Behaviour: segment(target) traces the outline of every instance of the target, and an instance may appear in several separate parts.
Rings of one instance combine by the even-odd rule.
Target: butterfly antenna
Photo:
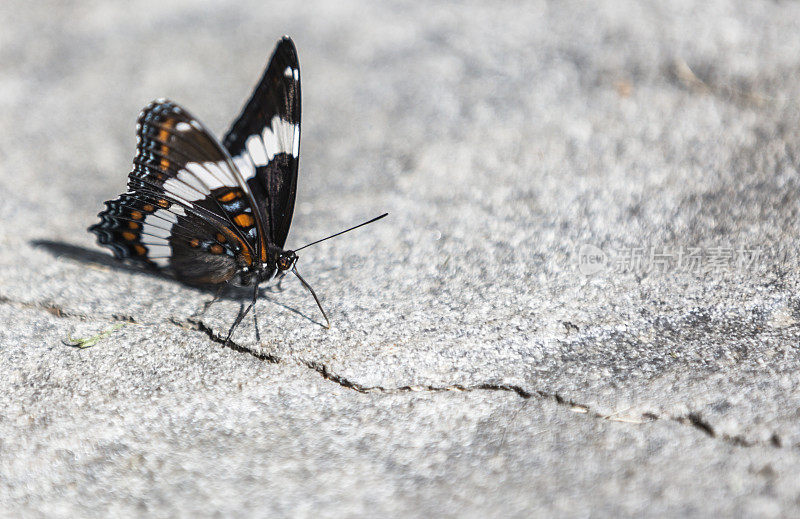
[[[294,250],[296,252],[308,247],[348,232],[369,224],[381,219],[388,215],[388,213],[385,213],[372,219],[345,230],[339,232],[329,236],[313,242]],[[312,289],[307,285],[305,286],[310,290]],[[296,270],[294,274],[297,274]],[[311,292],[313,293],[313,289]]]
[[[305,288],[311,293],[321,312],[326,321],[327,325],[326,328],[329,329],[331,328],[330,322],[315,292],[311,286],[302,278],[296,269],[296,266],[292,266],[292,271],[297,277]]]

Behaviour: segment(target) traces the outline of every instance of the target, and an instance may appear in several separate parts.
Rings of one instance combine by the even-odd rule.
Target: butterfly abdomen
[[[223,245],[215,242],[206,241],[202,243],[182,243],[174,245],[171,261],[171,265],[179,279],[190,284],[200,285],[225,283],[231,280],[240,268],[235,258]]]

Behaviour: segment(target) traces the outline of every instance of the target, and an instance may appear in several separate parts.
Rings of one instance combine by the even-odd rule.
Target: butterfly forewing
[[[250,203],[247,189],[229,156],[210,132],[184,109],[168,101],[158,101],[146,107],[139,118],[138,129],[139,142],[133,170],[129,176],[129,188],[134,190],[147,187],[158,191],[162,190],[191,205],[201,207],[222,218],[233,227],[253,246],[257,243],[255,215]]]
[[[291,39],[284,37],[278,44],[265,71],[241,113],[223,139],[223,144],[250,187],[264,217],[265,239],[274,247],[283,248],[287,237],[292,218],[296,193],[300,136],[301,98],[299,64],[296,49]]]

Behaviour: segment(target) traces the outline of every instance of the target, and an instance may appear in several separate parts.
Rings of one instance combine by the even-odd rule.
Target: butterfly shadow
[[[178,283],[176,279],[157,270],[126,263],[100,251],[89,249],[64,242],[48,240],[31,240],[30,244],[34,247],[43,249],[57,258],[67,258],[88,265],[99,266],[116,270],[141,274]],[[192,288],[213,296],[214,300],[207,302],[208,307],[212,301],[224,300],[241,302],[252,298],[252,288],[241,287],[228,284],[223,286],[221,290],[219,286],[199,286],[191,285]],[[274,286],[260,287],[258,301],[263,300],[290,311],[311,322],[322,326],[322,324],[297,309],[275,300],[267,294],[274,294],[284,291]]]

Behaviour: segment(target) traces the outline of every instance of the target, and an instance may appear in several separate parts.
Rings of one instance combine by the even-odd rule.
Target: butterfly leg
[[[240,308],[239,314],[231,327],[225,341],[226,345],[228,343],[233,333],[238,326],[244,318],[248,314],[250,310],[254,308],[257,299],[258,293],[258,285],[254,286],[253,298],[251,302],[243,312]],[[256,331],[257,337],[260,341],[257,325],[256,321]],[[255,316],[255,309],[254,314]]]
[[[204,304],[202,309],[199,313],[199,316],[202,317],[210,307],[212,305],[216,302],[219,301],[223,292],[227,288],[228,284],[223,284],[217,291],[213,299],[205,303]]]
[[[285,271],[279,271],[276,275],[275,279],[277,279],[277,283],[272,285],[268,286],[266,290],[271,293],[279,293],[285,291],[282,287],[282,282],[285,276]]]
[[[278,281],[275,287],[275,288],[277,292],[281,292],[285,289],[282,288],[282,282],[285,276],[285,272],[281,270],[278,277]]]
[[[256,313],[256,302],[258,294],[259,287],[257,283],[254,288],[253,299],[251,305],[253,309],[253,317],[254,323],[257,342],[260,344],[261,338],[260,340],[260,335],[258,325],[258,321]]]
[[[297,277],[305,288],[311,293],[317,304],[325,319],[327,324],[326,328],[329,329],[331,328],[330,322],[323,308],[322,307],[318,298],[312,287],[302,278],[296,269],[296,266],[292,266],[292,271]]]

